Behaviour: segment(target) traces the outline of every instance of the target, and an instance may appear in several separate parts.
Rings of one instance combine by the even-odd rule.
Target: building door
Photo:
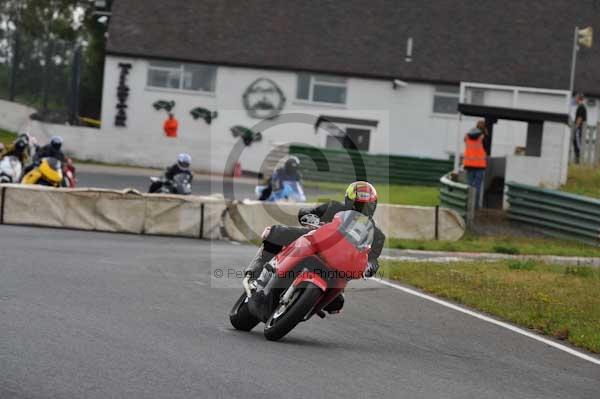
[[[338,135],[327,135],[326,142],[326,148],[337,149],[343,149],[358,150],[367,152],[369,149],[371,130],[369,129],[351,128],[347,128],[344,130],[340,130]]]
[[[325,148],[336,149],[344,149],[357,150],[367,152],[370,150],[370,145],[371,137],[377,137],[377,127],[379,122],[376,120],[351,118],[347,117],[321,115],[316,122],[315,127],[317,131],[321,125],[324,132],[322,144]]]
[[[369,150],[370,136],[371,131],[368,129],[350,128],[346,128],[346,134],[344,138],[344,148],[358,150],[367,152]]]

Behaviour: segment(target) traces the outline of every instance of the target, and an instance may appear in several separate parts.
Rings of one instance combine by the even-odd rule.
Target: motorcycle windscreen
[[[282,182],[282,189],[277,191],[273,192],[271,200],[277,201],[281,200],[285,200],[297,202],[306,202],[306,197],[304,193],[303,188],[299,181],[286,180]]]
[[[179,173],[173,177],[173,182],[176,190],[178,194],[190,194],[191,192],[190,175],[186,173]]]

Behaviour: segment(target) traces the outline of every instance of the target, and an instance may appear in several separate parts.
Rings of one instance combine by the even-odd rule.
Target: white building
[[[600,23],[600,17],[590,12],[586,20],[578,17],[581,13],[563,13],[561,19],[547,17],[550,8],[564,9],[568,1],[542,2],[450,1],[399,5],[395,2],[354,0],[342,2],[326,1],[313,5],[303,2],[279,2],[272,0],[255,0],[243,3],[225,3],[214,0],[195,1],[119,0],[113,4],[105,69],[101,136],[118,145],[111,150],[114,161],[160,166],[170,162],[179,151],[191,152],[196,168],[221,173],[228,157],[238,140],[229,130],[234,126],[253,128],[266,115],[285,122],[287,114],[300,112],[334,121],[355,146],[364,151],[446,159],[455,152],[458,138],[475,123],[475,118],[463,118],[460,127],[457,109],[460,81],[565,90],[568,84],[572,27]],[[321,147],[340,147],[340,141],[332,139],[329,132],[304,123],[285,123],[263,131],[263,139],[248,146],[241,155],[242,168],[256,172],[274,144],[285,142],[298,142]],[[515,148],[525,146],[527,127],[525,123],[501,121],[495,127],[492,156],[514,155]],[[579,60],[576,88],[595,96],[600,93],[600,79],[592,71],[600,56],[586,54]],[[178,138],[165,138],[162,127],[168,111],[152,106],[159,101],[176,103],[172,111],[179,122]],[[540,95],[529,100],[535,110],[558,112],[555,98]],[[210,124],[190,113],[198,107],[217,114]],[[588,106],[589,123],[596,123],[598,105]],[[472,26],[473,19],[488,29],[480,30]],[[540,8],[547,11],[542,16],[531,11]],[[480,101],[487,97],[485,90],[479,90]],[[545,45],[552,38],[552,46]]]

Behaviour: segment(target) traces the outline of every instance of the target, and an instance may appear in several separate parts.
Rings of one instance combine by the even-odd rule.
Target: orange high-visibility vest
[[[475,168],[487,168],[487,155],[483,143],[483,135],[475,139],[471,139],[468,137],[465,138],[465,144],[464,159],[463,163],[464,167]]]
[[[174,118],[172,119],[167,119],[164,123],[164,131],[167,137],[177,137],[178,123],[178,121]]]

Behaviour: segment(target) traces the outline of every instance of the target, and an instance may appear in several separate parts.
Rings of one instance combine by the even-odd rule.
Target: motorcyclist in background
[[[179,174],[187,174],[190,178],[189,182],[191,183],[193,179],[193,175],[190,169],[192,159],[190,155],[186,153],[180,153],[177,158],[176,163],[168,167],[165,172],[164,177],[167,181],[172,181],[175,176]],[[163,183],[161,181],[157,181],[152,183],[150,187],[149,192],[153,193],[158,191]]]
[[[349,185],[346,191],[344,203],[333,200],[312,208],[301,208],[298,215],[300,221],[305,215],[312,214],[317,215],[322,223],[328,223],[332,221],[336,213],[349,210],[354,210],[362,213],[372,219],[377,205],[377,193],[375,189],[369,182],[358,181]],[[286,246],[313,229],[309,227],[293,227],[281,225],[275,225],[265,229],[262,235],[263,242],[254,258],[246,269],[245,274],[250,274],[254,280],[260,275],[265,264],[269,261]],[[385,234],[372,222],[375,227],[373,241],[368,257],[368,263],[364,273],[365,277],[373,277],[379,268],[378,260],[383,248],[385,240]],[[331,313],[338,313],[343,306],[345,298],[341,295],[323,309]]]
[[[23,177],[28,173],[35,168],[40,165],[42,158],[54,158],[61,162],[63,165],[67,159],[61,149],[62,147],[63,141],[62,137],[58,136],[52,136],[49,143],[39,148],[35,152],[32,163],[25,168],[23,172]]]
[[[17,157],[23,166],[29,161],[29,139],[27,135],[21,133],[13,143],[6,147],[0,153],[0,158],[7,156],[13,156]]]
[[[53,136],[50,140],[49,144],[42,147],[37,151],[34,157],[35,162],[39,162],[42,158],[54,158],[58,160],[62,163],[64,163],[66,158],[62,150],[63,139],[59,136]]]
[[[283,189],[283,181],[301,181],[302,177],[299,171],[300,161],[298,157],[294,156],[290,156],[286,161],[283,167],[277,168],[267,182],[265,187],[259,197],[260,202],[269,199],[272,193]]]

